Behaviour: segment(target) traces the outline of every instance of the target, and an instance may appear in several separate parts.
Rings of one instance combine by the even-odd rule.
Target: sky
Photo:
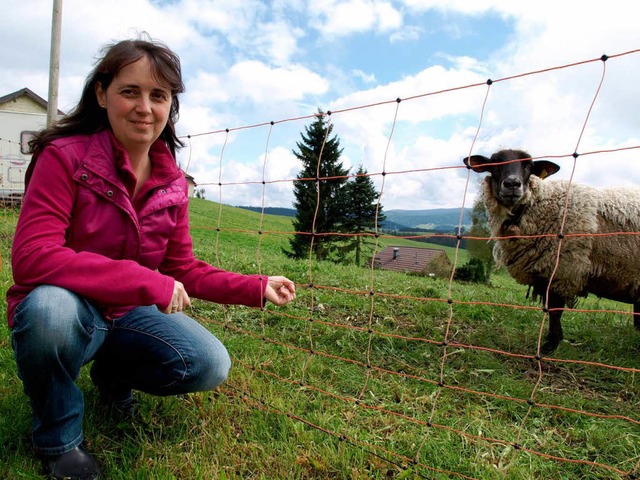
[[[145,33],[166,44],[180,56],[186,92],[181,95],[178,133],[188,145],[178,154],[178,163],[192,175],[208,199],[231,205],[292,207],[293,181],[303,165],[294,155],[302,134],[318,111],[333,112],[327,118],[343,149],[341,160],[352,174],[362,165],[382,195],[380,201],[385,210],[473,206],[480,177],[462,167],[462,158],[470,154],[490,155],[501,148],[522,148],[535,157],[551,157],[562,168],[556,176],[598,186],[640,183],[640,148],[611,153],[592,153],[640,146],[640,51],[640,33],[632,1],[610,0],[606,2],[473,0],[331,0],[217,1],[195,0],[63,0],[59,98],[59,109],[69,112],[77,102],[85,79],[104,45]],[[53,0],[0,0],[0,66],[0,97],[26,87],[47,99]],[[515,77],[487,85],[487,81]],[[572,64],[571,68],[544,70]]]

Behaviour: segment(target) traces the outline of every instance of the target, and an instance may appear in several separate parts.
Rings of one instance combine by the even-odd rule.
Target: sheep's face
[[[499,202],[509,208],[517,204],[528,191],[529,179],[532,174],[544,178],[557,172],[560,166],[548,161],[533,161],[528,153],[521,150],[501,150],[489,158],[478,155],[468,157],[463,160],[466,165],[477,173],[486,172],[490,173],[490,181],[492,193]]]

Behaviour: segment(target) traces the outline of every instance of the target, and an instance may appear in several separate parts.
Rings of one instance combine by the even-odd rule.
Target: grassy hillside
[[[537,304],[525,298],[526,290],[501,273],[493,276],[491,285],[470,285],[359,267],[291,260],[281,254],[291,231],[291,218],[271,217],[195,199],[190,206],[194,247],[200,257],[231,270],[287,275],[298,284],[298,299],[287,307],[258,310],[196,302],[192,312],[226,344],[234,363],[229,380],[216,391],[162,399],[138,393],[141,419],[132,424],[119,424],[103,415],[86,370],[78,380],[87,397],[86,437],[109,479],[391,479],[412,478],[543,479],[615,479],[634,469],[639,459],[640,392],[635,380],[640,339],[630,324],[629,306],[588,297],[578,307],[589,312],[572,311],[564,314],[566,340],[552,358],[539,362],[534,358],[544,315]],[[29,409],[15,371],[3,307],[0,320],[0,479],[37,478],[38,466],[28,449]],[[2,267],[0,278],[3,293],[10,284],[9,241],[16,216],[0,210]],[[382,238],[381,246],[409,241]]]

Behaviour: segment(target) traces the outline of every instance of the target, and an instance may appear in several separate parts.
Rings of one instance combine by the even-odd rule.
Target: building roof
[[[28,97],[40,105],[46,110],[48,107],[47,101],[29,89],[30,88],[24,88],[4,96],[0,97],[0,104],[7,103],[16,99],[22,96],[26,96]],[[58,115],[66,115],[62,111],[58,109]]]
[[[197,185],[195,181],[195,178],[191,175],[185,171],[183,171],[185,176],[186,180],[191,182],[195,185]]]
[[[432,260],[441,255],[446,255],[446,251],[439,249],[414,247],[400,246],[389,246],[377,254],[375,258],[375,267],[404,272],[423,272],[425,268]]]

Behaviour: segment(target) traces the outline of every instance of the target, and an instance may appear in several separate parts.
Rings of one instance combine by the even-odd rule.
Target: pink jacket
[[[39,156],[25,196],[13,242],[12,261],[14,284],[7,292],[8,318],[11,327],[15,308],[31,290],[40,285],[56,285],[72,291],[88,299],[109,319],[120,316],[139,305],[156,305],[162,310],[168,307],[173,293],[174,279],[182,282],[189,296],[220,303],[262,307],[267,278],[254,275],[243,275],[220,270],[194,258],[189,228],[187,187],[184,177],[165,144],[158,139],[151,147],[152,172],[133,204],[131,198],[135,179],[127,154],[109,130],[90,135],[81,135],[58,139],[46,147]]]

